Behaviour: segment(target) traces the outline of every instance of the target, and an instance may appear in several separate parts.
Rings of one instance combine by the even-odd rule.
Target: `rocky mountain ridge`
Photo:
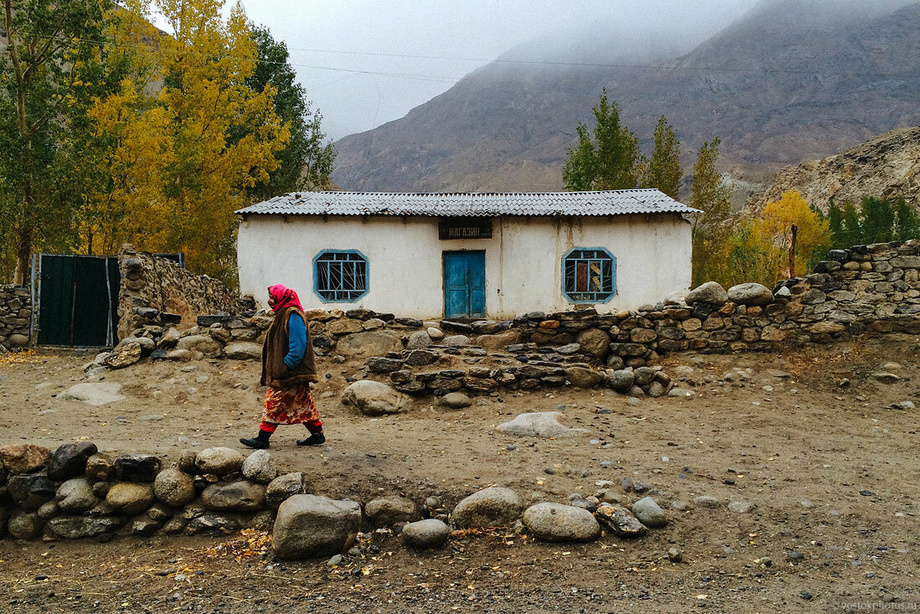
[[[752,212],[760,211],[770,202],[778,200],[786,190],[797,190],[807,202],[827,212],[831,198],[840,205],[848,200],[857,203],[865,196],[889,198],[903,197],[914,206],[920,206],[920,126],[892,131],[869,140],[842,153],[825,158],[787,167],[777,173],[770,188],[751,197],[745,207]]]

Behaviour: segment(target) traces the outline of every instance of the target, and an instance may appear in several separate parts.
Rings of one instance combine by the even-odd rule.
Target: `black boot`
[[[295,443],[299,446],[313,446],[323,444],[326,440],[324,435],[322,431],[313,433],[309,437],[305,439],[299,440]]]
[[[271,433],[260,429],[256,438],[240,438],[239,441],[244,445],[250,448],[259,449],[265,449],[269,448],[269,441]]]

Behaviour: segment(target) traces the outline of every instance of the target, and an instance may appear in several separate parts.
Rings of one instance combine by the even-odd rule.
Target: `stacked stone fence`
[[[771,290],[757,284],[743,284],[725,290],[713,282],[636,310],[598,313],[593,307],[555,313],[531,312],[507,321],[422,321],[364,310],[308,310],[307,314],[316,354],[368,359],[368,373],[388,379],[405,393],[440,393],[460,389],[488,393],[502,387],[553,387],[567,380],[566,369],[589,367],[600,372],[651,366],[663,355],[686,351],[717,353],[768,351],[846,340],[865,334],[920,333],[920,242],[912,241],[832,250],[809,276],[784,280]],[[115,352],[102,355],[95,366],[125,366],[145,357],[189,360],[203,355],[256,360],[271,314],[254,312],[252,298],[240,298],[211,278],[192,275],[168,261],[125,248],[120,259],[122,282],[119,332],[122,340]],[[28,338],[28,293],[24,288],[0,288],[0,339],[10,347]],[[485,374],[476,364],[487,355],[510,361],[502,372]]]
[[[29,289],[23,286],[5,285],[0,285],[0,352],[7,350],[14,350],[28,346],[30,338],[31,304],[31,297]]]
[[[725,290],[715,281],[634,311],[598,313],[593,307],[555,313],[531,312],[507,321],[420,321],[358,308],[350,311],[313,309],[306,312],[316,354],[340,361],[365,360],[365,377],[385,381],[403,394],[443,396],[451,392],[484,394],[572,385],[584,387],[608,386],[624,393],[657,396],[668,393],[673,383],[655,364],[662,355],[688,351],[707,353],[768,351],[848,340],[865,334],[920,333],[920,243],[912,242],[868,245],[830,252],[828,260],[818,263],[813,274],[782,281],[772,290],[756,283],[741,284]],[[271,321],[271,313],[248,315],[221,313],[198,316],[196,325],[185,329],[162,325],[164,315],[151,307],[135,308],[139,325],[113,352],[99,355],[89,369],[120,368],[143,359],[191,360],[205,356],[259,360],[263,336]]]
[[[205,275],[195,275],[172,261],[134,250],[130,245],[124,245],[119,253],[119,269],[121,278],[118,313],[119,317],[118,334],[119,339],[126,337],[132,331],[145,324],[170,324],[185,323],[191,326],[199,314],[225,311],[242,313],[253,308],[252,300],[242,300],[237,293],[218,280]],[[154,322],[150,316],[156,313]]]
[[[89,539],[104,542],[117,537],[163,535],[227,536],[246,528],[272,532],[273,554],[282,559],[303,559],[342,554],[362,555],[359,538],[361,530],[386,534],[399,529],[406,545],[416,548],[437,548],[447,544],[451,526],[457,529],[512,527],[545,541],[590,541],[602,538],[602,525],[613,537],[634,539],[669,522],[668,515],[652,496],[665,497],[651,485],[624,479],[616,489],[612,481],[598,482],[599,490],[589,497],[573,493],[566,503],[536,501],[528,507],[518,493],[508,488],[490,487],[470,494],[451,506],[435,493],[413,497],[379,494],[365,502],[360,496],[338,500],[310,493],[311,488],[302,472],[279,474],[266,449],[245,456],[235,449],[220,447],[185,452],[173,463],[149,454],[107,455],[89,441],[62,445],[54,450],[31,444],[0,446],[0,535],[20,540],[58,540]],[[702,497],[694,503],[706,513],[718,500]],[[677,501],[670,506],[677,511],[688,511],[688,504]]]

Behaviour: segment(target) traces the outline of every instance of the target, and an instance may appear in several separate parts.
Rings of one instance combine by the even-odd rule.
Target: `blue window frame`
[[[616,292],[616,259],[606,248],[573,248],[564,255],[562,265],[563,294],[570,301],[574,303],[605,303],[611,300]]]
[[[314,259],[314,290],[323,302],[354,302],[368,292],[368,259],[357,250],[323,250]]]

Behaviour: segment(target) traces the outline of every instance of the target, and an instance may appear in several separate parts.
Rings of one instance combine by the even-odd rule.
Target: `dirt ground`
[[[481,397],[463,412],[441,409],[430,399],[417,402],[410,413],[373,420],[338,402],[347,377],[361,377],[363,365],[320,361],[329,377],[316,387],[326,429],[327,445],[316,450],[295,447],[304,429],[280,426],[269,450],[278,469],[308,474],[313,494],[369,500],[377,496],[399,494],[420,501],[438,495],[448,507],[480,488],[496,484],[516,489],[527,502],[566,501],[571,493],[594,494],[609,480],[618,490],[623,477],[652,484],[669,513],[669,525],[633,542],[609,536],[588,544],[546,544],[509,532],[455,533],[445,550],[423,553],[405,549],[395,534],[375,533],[364,536],[365,555],[345,557],[337,567],[323,561],[279,562],[266,550],[268,535],[251,532],[225,539],[180,537],[120,538],[107,543],[0,541],[0,610],[12,612],[608,612],[639,611],[798,612],[920,611],[920,532],[917,521],[920,475],[918,410],[891,408],[896,402],[920,402],[920,339],[892,336],[784,355],[682,356],[662,363],[668,374],[688,365],[694,398],[642,398],[636,406],[612,391],[571,389]],[[211,360],[188,363],[147,362],[103,375],[105,380],[123,383],[127,399],[99,408],[55,396],[81,380],[88,353],[33,353],[0,359],[0,445],[27,442],[52,447],[82,439],[94,441],[102,453],[153,453],[175,461],[182,450],[221,446],[239,447],[239,436],[254,436],[260,409],[257,364]],[[555,440],[519,438],[496,433],[494,427],[525,411],[562,411],[564,424],[589,431],[581,437]],[[723,504],[714,510],[692,505],[701,494],[717,497]],[[897,384],[881,384],[870,376],[882,370],[902,376]],[[730,511],[725,504],[741,500],[755,505],[748,514]],[[681,552],[681,562],[668,560],[671,547]],[[688,502],[686,512],[669,508],[673,502]],[[627,503],[639,496],[622,492]]]

